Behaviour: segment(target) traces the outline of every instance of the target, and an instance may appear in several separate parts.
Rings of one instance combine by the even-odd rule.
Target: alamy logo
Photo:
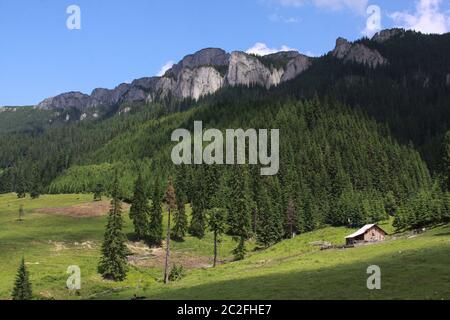
[[[367,268],[367,274],[371,275],[367,278],[367,288],[370,290],[381,290],[381,271],[380,267],[376,265],[372,265]]]
[[[66,13],[70,15],[67,19],[66,24],[66,25],[69,30],[80,30],[81,28],[81,10],[79,6],[75,5],[71,5],[67,8]]]
[[[203,123],[200,121],[194,121],[194,140],[192,145],[192,137],[190,132],[185,129],[178,129],[173,132],[171,138],[173,142],[180,142],[173,148],[171,156],[173,163],[177,165],[186,164],[194,164],[198,165],[203,164],[211,165],[215,164],[222,165],[242,165],[246,164],[255,165],[261,165],[261,175],[265,176],[276,175],[279,170],[279,129],[274,129],[270,130],[270,149],[269,146],[269,130],[265,129],[249,129],[245,131],[242,129],[229,129],[225,130],[225,139],[222,131],[215,129],[210,129],[203,131]],[[207,146],[203,146],[203,142],[209,142]]]
[[[66,282],[67,288],[70,290],[80,290],[81,288],[81,270],[79,266],[74,265],[68,267],[67,272],[70,275]]]

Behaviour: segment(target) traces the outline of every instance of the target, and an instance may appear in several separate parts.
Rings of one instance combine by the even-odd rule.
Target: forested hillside
[[[244,239],[254,234],[261,245],[268,246],[295,232],[311,231],[326,224],[358,226],[396,215],[398,228],[426,225],[446,220],[450,217],[450,204],[442,176],[446,175],[442,151],[443,136],[450,126],[449,101],[450,92],[442,65],[448,65],[450,36],[428,36],[407,32],[380,44],[364,38],[360,42],[381,52],[390,63],[374,69],[364,65],[340,61],[330,54],[314,60],[312,66],[297,78],[276,88],[246,87],[225,88],[198,101],[175,101],[169,97],[161,101],[128,105],[131,113],[107,113],[95,120],[39,125],[35,129],[25,121],[28,114],[15,118],[19,130],[4,129],[0,131],[0,192],[16,191],[20,194],[29,191],[60,193],[109,192],[114,171],[118,173],[123,199],[131,200],[138,173],[142,173],[148,192],[165,182],[169,174],[175,175],[177,196],[194,207],[190,232],[201,237],[206,227],[206,211],[215,207],[227,207],[229,232]],[[255,128],[280,129],[280,172],[276,177],[261,178],[256,166],[188,166],[176,169],[169,158],[173,144],[170,140],[172,131],[179,128],[193,129],[194,121],[203,120],[204,128]],[[425,202],[434,205],[417,216],[417,210]],[[41,123],[42,111],[37,111],[36,123]],[[0,121],[5,122],[9,119],[0,113]]]

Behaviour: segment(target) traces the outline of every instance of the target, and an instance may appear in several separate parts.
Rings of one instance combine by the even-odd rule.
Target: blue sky
[[[282,49],[293,48],[305,53],[319,55],[327,52],[334,47],[335,39],[340,36],[353,40],[362,37],[369,15],[365,10],[371,5],[378,5],[381,11],[381,24],[383,28],[398,26],[430,32],[442,33],[450,30],[450,0],[266,0],[113,0],[0,0],[0,106],[33,105],[48,97],[67,91],[78,91],[89,93],[96,87],[112,88],[123,82],[128,82],[136,78],[156,75],[169,61],[178,61],[184,56],[205,47],[220,47],[228,51],[251,49],[262,54]],[[69,15],[65,12],[70,5],[77,5],[81,10],[81,30],[70,30],[65,26]]]

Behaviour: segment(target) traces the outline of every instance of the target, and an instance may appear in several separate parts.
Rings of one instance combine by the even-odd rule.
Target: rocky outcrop
[[[385,42],[394,37],[405,34],[405,30],[400,28],[392,28],[394,29],[389,29],[383,30],[375,34],[372,38],[372,40],[376,42],[381,43]]]
[[[259,85],[268,88],[278,85],[281,81],[284,71],[283,69],[278,69],[266,67],[256,56],[249,55],[243,52],[233,52],[231,56],[226,79],[228,85],[233,86],[243,85],[244,86]]]
[[[281,82],[292,80],[305,71],[310,67],[312,63],[310,58],[306,56],[300,54],[292,60],[288,62],[284,73],[281,79]]]
[[[85,119],[91,114],[84,112],[86,108],[94,108],[100,106],[113,106],[128,102],[153,101],[158,98],[165,97],[170,94],[179,99],[187,98],[198,99],[206,95],[211,94],[225,86],[235,86],[242,85],[246,86],[259,85],[268,88],[276,86],[281,82],[291,80],[310,67],[311,59],[295,51],[281,52],[262,57],[247,54],[243,52],[234,52],[230,55],[221,49],[207,48],[185,57],[161,77],[148,77],[135,80],[130,84],[124,83],[113,89],[98,88],[92,91],[91,95],[86,95],[79,92],[69,92],[43,101],[37,107],[43,109],[54,109],[75,108],[83,112],[81,121]],[[126,113],[125,109],[120,113]]]
[[[227,66],[229,62],[230,54],[221,49],[215,48],[206,48],[185,57],[177,64],[172,67],[167,74],[168,75],[172,74],[176,79],[181,72],[187,68],[189,69],[193,69],[204,66]]]
[[[46,99],[37,106],[41,109],[47,110],[65,108],[73,108],[83,110],[89,106],[90,100],[90,96],[79,92],[68,92],[70,93],[65,93],[57,96]]]
[[[187,68],[181,70],[178,78],[177,85],[175,92],[175,96],[182,98],[187,98],[198,99],[203,96],[214,93],[218,90],[223,87],[224,83],[224,77],[213,67],[205,66],[197,68],[193,69]]]
[[[336,46],[333,52],[332,51],[333,56],[337,58],[338,59],[343,59],[347,56],[350,51],[352,47],[351,43],[349,42],[345,39],[340,37],[336,41]]]
[[[332,55],[338,59],[342,60],[346,62],[352,62],[366,65],[372,68],[376,68],[379,66],[385,65],[389,62],[376,50],[367,47],[361,43],[349,43],[346,39],[340,38],[336,42],[336,48],[332,51]]]

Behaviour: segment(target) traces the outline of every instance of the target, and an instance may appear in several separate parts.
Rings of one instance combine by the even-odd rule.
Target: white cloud
[[[162,76],[170,69],[171,69],[174,64],[175,64],[174,61],[168,61],[167,63],[162,66],[160,70],[157,74],[157,76]]]
[[[271,22],[280,22],[290,24],[299,22],[299,19],[294,17],[285,17],[280,15],[276,13],[269,15],[269,17],[268,17]]]
[[[278,0],[281,5],[286,6],[291,6],[298,7],[302,6],[306,4],[312,4],[318,7],[331,10],[336,11],[344,9],[349,9],[359,14],[364,14],[366,9],[368,5],[368,0]]]
[[[284,51],[299,51],[297,50],[289,47],[285,45],[281,46],[282,47],[278,49],[274,48],[270,48],[264,43],[262,43],[258,42],[246,51],[246,53],[250,54],[254,54],[262,56]]]
[[[450,28],[450,17],[447,12],[441,11],[440,8],[441,0],[420,0],[416,6],[416,11],[413,15],[407,12],[393,12],[390,16],[394,21],[397,24],[401,27],[429,34],[434,33],[440,34],[448,32]]]

